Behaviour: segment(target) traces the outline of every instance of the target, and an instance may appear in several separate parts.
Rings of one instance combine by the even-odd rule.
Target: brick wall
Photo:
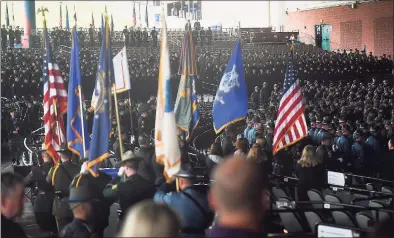
[[[314,26],[322,23],[332,25],[331,40],[330,46],[331,50],[342,49],[363,49],[365,41],[368,52],[372,52],[376,55],[380,55],[384,53],[393,55],[394,40],[393,35],[393,0],[373,2],[357,4],[355,9],[345,6],[334,7],[307,11],[289,12],[285,19],[285,31],[299,31],[301,36],[315,37]]]

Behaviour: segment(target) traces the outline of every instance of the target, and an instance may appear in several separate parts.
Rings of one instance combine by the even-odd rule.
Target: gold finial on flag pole
[[[49,12],[47,7],[42,6],[42,7],[37,10],[37,14],[38,16],[41,12],[43,19],[44,17],[44,22],[45,20],[45,16],[46,12]]]

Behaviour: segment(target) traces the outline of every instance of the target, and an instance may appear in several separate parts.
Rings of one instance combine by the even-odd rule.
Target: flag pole
[[[60,134],[60,128],[58,119],[57,106],[57,101],[55,98],[54,103],[54,111],[56,119],[56,124],[59,137],[59,145],[61,145],[63,141],[62,140],[62,134]]]
[[[82,132],[82,136],[83,144],[82,142],[83,148],[83,157],[82,159],[86,158],[86,154],[87,152],[86,147],[85,130],[84,120],[85,116],[84,109],[84,105],[82,101],[82,84],[78,86],[79,95],[80,111],[81,126]],[[77,31],[77,23],[75,20],[75,24],[74,31]],[[74,35],[74,32],[73,33]]]
[[[12,2],[12,14],[13,22],[13,26],[15,26],[14,17],[14,7],[13,9],[14,4]]]
[[[132,105],[131,90],[130,88],[128,91],[129,102],[130,110],[130,114],[129,112],[131,127],[132,135],[135,136],[133,121],[132,113],[133,113]],[[127,49],[126,46],[126,42],[124,42],[124,46],[126,50]],[[121,61],[122,63],[123,65],[123,60]],[[122,69],[122,73],[123,75],[123,71]],[[128,71],[127,73],[129,73]],[[122,68],[123,70],[123,67]]]
[[[121,131],[119,115],[118,108],[117,97],[116,86],[114,82],[112,86],[112,87],[114,95],[115,105],[115,110],[117,125],[118,136],[119,142],[120,153],[121,161],[123,160],[123,145],[121,135]]]
[[[129,89],[128,92],[129,101],[130,105],[130,119],[131,127],[132,135],[135,136],[134,130],[133,119],[132,115],[133,111],[132,104],[131,91],[130,93],[131,89]]]
[[[85,136],[85,132],[84,127],[85,129],[84,121],[85,120],[83,120],[85,116],[83,108],[82,97],[82,95],[81,84],[78,88],[79,94],[80,112],[81,125],[82,129],[83,149],[83,159],[86,158],[86,147]]]
[[[63,144],[62,143],[62,134],[60,134],[60,128],[58,119],[57,106],[57,101],[55,98],[53,102],[54,106],[54,111],[56,119],[56,125],[59,137],[59,145]],[[38,9],[38,13],[41,12],[44,19],[44,28],[47,32],[46,23],[45,11],[47,11],[47,10],[43,8],[45,7],[40,8],[42,9]],[[46,41],[42,42],[45,44],[44,42]]]

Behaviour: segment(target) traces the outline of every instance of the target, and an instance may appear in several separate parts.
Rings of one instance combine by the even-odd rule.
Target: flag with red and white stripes
[[[273,148],[273,153],[276,154],[280,150],[295,143],[303,138],[307,135],[307,126],[304,114],[303,97],[300,86],[299,81],[296,77],[295,69],[292,63],[293,62],[289,62],[285,76],[284,84],[283,89],[283,95],[281,99],[279,107],[274,131]]]
[[[51,47],[45,21],[44,22],[44,44],[45,50],[43,56],[43,79],[44,89],[43,93],[44,97],[43,99],[44,115],[45,141],[45,146],[48,153],[56,164],[60,157],[57,152],[60,148],[61,145],[66,143],[65,130],[63,119],[63,115],[67,112],[67,91],[59,68],[52,54]]]

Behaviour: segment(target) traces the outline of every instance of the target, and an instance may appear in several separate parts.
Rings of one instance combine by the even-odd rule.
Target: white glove
[[[121,167],[120,167],[117,175],[120,177],[124,175],[125,169],[123,166]]]
[[[332,149],[335,153],[336,151],[336,145],[334,143],[332,146]]]
[[[80,173],[82,174],[86,172],[88,163],[86,160],[82,165],[81,168]]]
[[[342,164],[343,162],[343,158],[338,158],[338,159]]]

